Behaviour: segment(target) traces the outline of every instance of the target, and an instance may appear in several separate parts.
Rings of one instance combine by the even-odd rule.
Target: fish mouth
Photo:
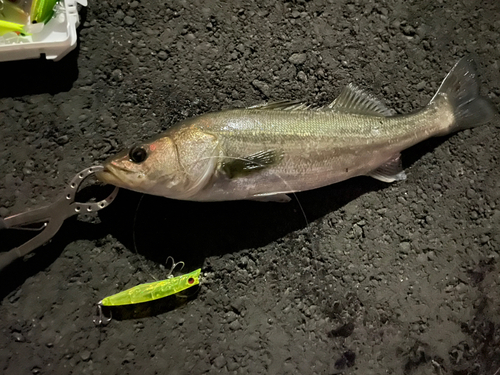
[[[115,166],[109,165],[105,165],[102,171],[96,172],[96,178],[102,182],[113,185],[118,186],[123,186],[124,182],[119,176],[116,172],[117,171],[120,173],[130,173],[132,172],[123,168]]]

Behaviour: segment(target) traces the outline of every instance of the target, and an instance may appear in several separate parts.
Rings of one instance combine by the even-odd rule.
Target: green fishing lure
[[[103,306],[118,306],[148,302],[178,293],[195,285],[199,284],[199,276],[202,269],[198,269],[190,273],[175,277],[159,281],[148,283],[138,285],[129,289],[105,298],[99,303]]]
[[[31,15],[30,13],[32,23],[47,23],[52,17],[54,13],[54,9],[55,5],[59,0],[33,0],[31,8]]]
[[[112,318],[103,318],[102,310],[102,306],[112,307],[113,306],[120,306],[148,302],[169,296],[178,293],[191,287],[199,284],[199,276],[202,269],[198,269],[193,272],[159,281],[149,283],[141,284],[126,290],[105,298],[98,303],[98,317],[93,321],[97,324],[108,323]]]
[[[2,20],[0,20],[0,36],[1,36],[9,32],[14,32],[19,35],[24,35],[22,36],[30,35],[32,35],[26,32],[25,31],[25,26],[21,24],[16,23]]]

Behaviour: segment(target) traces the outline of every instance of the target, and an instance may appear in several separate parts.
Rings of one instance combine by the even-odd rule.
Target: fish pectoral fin
[[[398,153],[388,161],[367,175],[384,182],[391,183],[391,182],[404,180],[406,179],[406,175],[402,167],[401,154]]]
[[[222,171],[231,179],[244,176],[264,169],[277,164],[283,159],[283,152],[276,150],[267,150],[265,151],[261,151],[246,157],[242,157],[234,158],[226,157],[221,167]]]
[[[286,203],[292,200],[291,199],[288,195],[287,195],[283,193],[268,193],[264,194],[257,194],[247,200],[250,200],[262,202],[273,202]]]
[[[374,97],[368,94],[351,84],[349,84],[331,104],[320,109],[324,111],[331,110],[354,114],[384,117],[394,116],[395,112],[387,107],[387,106]]]

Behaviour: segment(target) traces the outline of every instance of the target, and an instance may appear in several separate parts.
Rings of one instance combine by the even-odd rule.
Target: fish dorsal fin
[[[322,107],[317,107],[305,104],[302,100],[285,100],[266,103],[255,105],[247,108],[254,110],[272,110],[291,111],[306,110],[310,109],[318,111],[335,111],[356,114],[385,117],[392,116],[396,113],[390,109],[377,99],[351,84],[349,84],[335,100],[329,105]]]
[[[283,101],[278,101],[260,104],[249,107],[246,109],[267,110],[283,110],[290,111],[301,110],[305,110],[310,108],[310,106],[304,103],[300,100],[281,100]]]
[[[360,114],[374,116],[381,116],[386,117],[394,115],[394,112],[377,99],[351,84],[345,87],[341,94],[329,105],[320,110],[329,110],[356,114]]]

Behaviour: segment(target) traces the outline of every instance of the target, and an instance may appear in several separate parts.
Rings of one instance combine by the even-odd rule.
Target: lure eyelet
[[[130,149],[129,154],[129,159],[133,162],[138,164],[144,162],[147,158],[147,152],[143,147],[139,146],[135,146]]]

